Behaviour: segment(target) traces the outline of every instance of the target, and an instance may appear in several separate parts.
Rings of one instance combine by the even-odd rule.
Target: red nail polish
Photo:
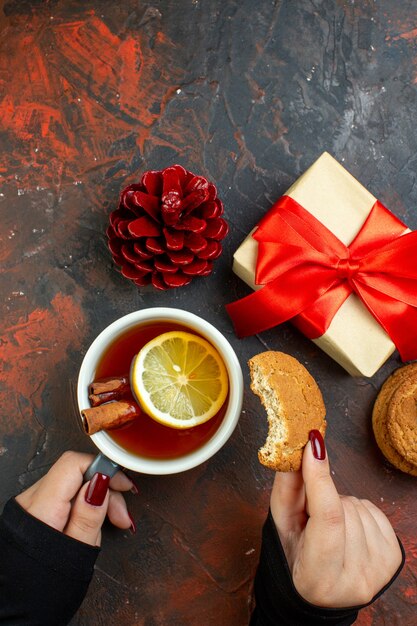
[[[135,495],[136,495],[140,493],[139,489],[137,485],[130,475],[127,472],[124,468],[122,468],[123,472],[127,477],[131,483],[132,485],[131,489],[129,490]]]
[[[107,493],[110,480],[109,476],[101,473],[96,473],[92,478],[85,494],[85,501],[89,504],[93,506],[101,506],[105,499]]]
[[[128,511],[128,515],[131,521],[131,525],[129,529],[132,535],[136,533],[136,526],[134,521],[130,513]]]
[[[130,476],[128,476],[128,477],[132,484],[130,491],[135,495],[139,494],[139,490],[136,484]]]
[[[326,457],[326,450],[324,440],[319,430],[312,430],[309,434],[309,439],[311,443],[312,451],[314,457],[318,460],[324,460]]]

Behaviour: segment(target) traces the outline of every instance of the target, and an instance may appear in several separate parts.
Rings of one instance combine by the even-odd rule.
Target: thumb
[[[320,552],[323,557],[323,552],[334,555],[342,553],[345,540],[345,531],[344,512],[341,500],[330,474],[330,469],[323,438],[319,430],[311,430],[309,437],[309,442],[304,450],[302,468],[309,518],[306,528],[306,542],[312,551]]]
[[[80,490],[73,504],[68,522],[64,530],[64,534],[83,542],[95,546],[99,546],[101,537],[101,528],[107,513],[109,502],[109,477],[100,473],[96,473],[91,480],[84,485]]]

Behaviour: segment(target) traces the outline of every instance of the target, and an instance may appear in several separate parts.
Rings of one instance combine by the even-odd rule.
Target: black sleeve
[[[299,595],[293,583],[291,574],[279,536],[274,522],[270,512],[263,528],[260,560],[255,578],[254,590],[256,603],[256,607],[250,622],[250,626],[312,626],[328,625],[335,626],[349,626],[355,622],[359,609],[370,604],[386,590],[399,574],[404,564],[405,558],[403,545],[399,542],[403,557],[401,565],[389,583],[366,605],[342,609],[323,608],[310,604]]]
[[[68,623],[81,604],[89,586],[99,549],[71,538],[59,532],[30,515],[12,498],[6,504],[0,519],[0,623],[9,626],[62,626]]]

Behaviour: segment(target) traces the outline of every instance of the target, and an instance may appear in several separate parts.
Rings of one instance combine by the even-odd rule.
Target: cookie
[[[258,452],[259,461],[264,465],[276,471],[292,471],[300,469],[303,450],[308,441],[310,431],[317,428],[324,437],[326,427],[325,414],[326,412],[322,396],[316,382],[304,366],[291,356],[280,352],[268,351],[252,357],[248,362],[251,379],[251,389],[260,399],[267,412],[268,434],[264,445]]]
[[[373,430],[376,442],[382,453],[391,464],[398,469],[406,473],[417,476],[417,467],[409,462],[397,451],[392,442],[388,428],[388,408],[391,400],[394,394],[410,377],[417,376],[417,362],[398,369],[384,382],[376,399],[373,410],[372,419]]]
[[[390,438],[393,446],[405,460],[415,466],[417,472],[417,373],[396,389],[389,404],[387,415],[387,424]]]

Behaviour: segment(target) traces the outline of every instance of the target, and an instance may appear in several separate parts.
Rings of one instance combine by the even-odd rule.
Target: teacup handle
[[[110,479],[115,475],[120,468],[118,464],[112,461],[102,453],[99,453],[90,465],[86,471],[84,475],[84,482],[91,480],[95,473],[100,473],[109,476]]]

